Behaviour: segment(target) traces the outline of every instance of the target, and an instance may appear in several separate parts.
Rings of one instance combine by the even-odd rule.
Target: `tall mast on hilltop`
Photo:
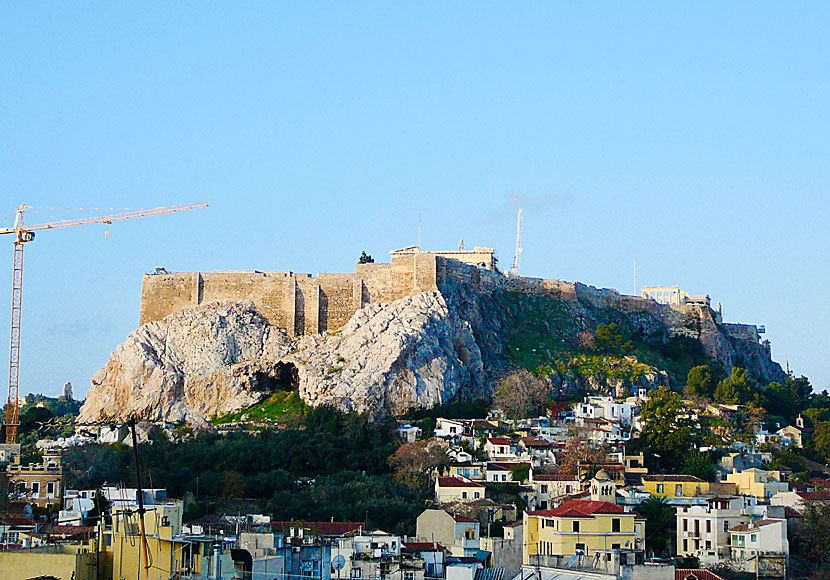
[[[67,220],[31,225],[24,225],[24,212],[31,206],[21,205],[16,211],[14,225],[10,228],[0,228],[0,234],[14,234],[14,247],[10,361],[8,405],[6,411],[6,443],[16,443],[19,420],[19,362],[22,301],[23,259],[23,245],[35,239],[35,231],[99,223],[109,224],[116,221],[187,210],[208,206],[207,202],[192,204],[153,208],[101,216]]]
[[[516,244],[515,249],[514,260],[511,269],[511,274],[515,277],[519,277],[519,268],[520,256],[522,252],[522,233],[523,209],[519,208],[518,212],[517,223]]]

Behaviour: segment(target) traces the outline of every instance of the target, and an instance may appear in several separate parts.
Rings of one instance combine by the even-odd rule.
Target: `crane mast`
[[[35,237],[34,231],[98,223],[109,223],[116,221],[206,207],[207,202],[146,209],[101,216],[57,221],[28,226],[24,224],[24,212],[30,206],[22,205],[17,209],[13,228],[0,228],[0,234],[15,234],[13,268],[12,307],[8,402],[6,412],[6,443],[14,444],[17,440],[17,432],[19,424],[19,381],[23,267],[23,249],[25,243],[33,241]]]
[[[517,225],[516,244],[513,264],[511,268],[511,274],[515,277],[519,277],[519,268],[520,256],[522,252],[522,231],[523,211],[521,208],[518,210]]]

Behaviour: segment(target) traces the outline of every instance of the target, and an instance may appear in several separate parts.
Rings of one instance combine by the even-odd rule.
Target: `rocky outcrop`
[[[80,420],[125,419],[172,422],[183,420],[201,426],[214,415],[232,412],[260,401],[275,389],[298,388],[302,399],[311,405],[331,404],[345,411],[365,412],[374,417],[432,406],[452,400],[464,389],[483,393],[484,371],[481,354],[468,322],[452,314],[441,293],[427,292],[386,304],[372,304],[358,311],[344,328],[335,333],[306,336],[292,342],[282,331],[269,325],[250,302],[228,302],[208,304],[143,325],[115,350],[106,366],[92,377],[92,386],[81,412]],[[297,384],[287,384],[280,378],[291,364],[296,368]]]
[[[425,292],[387,304],[372,304],[358,311],[344,327],[334,334],[306,336],[299,341],[296,353],[289,358],[299,369],[301,398],[312,405],[332,404],[342,409],[368,413],[372,415],[401,413],[411,408],[427,408],[453,400],[462,389],[480,389],[484,383],[484,369],[480,350],[468,321],[452,315],[442,293]]]
[[[259,401],[269,389],[279,355],[288,353],[291,344],[283,333],[271,327],[250,302],[210,304],[167,317],[163,321],[146,323],[129,335],[126,341],[117,347],[106,365],[95,374],[85,403],[80,411],[79,421],[134,418],[150,421],[204,423],[205,419],[216,414],[230,412]]]

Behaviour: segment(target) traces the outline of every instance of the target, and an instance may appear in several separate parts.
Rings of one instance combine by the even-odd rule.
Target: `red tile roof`
[[[695,482],[704,482],[700,478],[690,475],[683,475],[670,474],[666,475],[642,475],[642,481],[649,481],[672,482],[686,482],[690,481]]]
[[[780,522],[785,520],[769,519],[764,519],[751,522],[737,525],[730,529],[730,531],[743,532],[753,530],[763,526],[772,524]]]
[[[407,543],[403,543],[404,550],[411,552],[433,552],[438,551],[445,552],[447,549],[439,543],[425,542],[411,542]]]
[[[451,516],[456,522],[463,523],[473,523],[477,522],[477,520],[456,514],[451,514]]]
[[[823,501],[830,500],[830,491],[814,491],[812,492],[802,492],[798,493],[798,496],[805,500],[810,500]]]
[[[463,479],[456,477],[438,477],[437,481],[439,487],[456,487],[479,488],[484,488],[484,486],[480,484],[471,481],[467,481]]]
[[[537,481],[579,481],[578,476],[571,474],[534,474],[533,478],[534,482]]]
[[[488,462],[486,466],[486,470],[496,470],[509,471],[513,468],[522,467],[524,466],[531,467],[531,464],[528,462]]]
[[[510,445],[511,443],[509,439],[508,438],[496,437],[490,437],[492,438],[488,438],[488,440],[491,444],[496,445]]]
[[[785,517],[789,519],[792,518],[802,518],[804,517],[800,512],[795,509],[788,506],[786,507],[785,508]]]
[[[572,499],[564,502],[556,508],[552,510],[542,510],[534,512],[528,512],[529,515],[539,515],[543,517],[579,517],[583,518],[592,516],[596,514],[621,514],[626,513],[622,507],[610,502],[576,499]]]

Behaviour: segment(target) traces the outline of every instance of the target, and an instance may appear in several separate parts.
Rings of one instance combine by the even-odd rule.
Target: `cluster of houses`
[[[784,577],[789,563],[789,539],[803,521],[802,510],[809,501],[830,501],[830,481],[816,480],[805,486],[792,481],[789,473],[763,469],[771,455],[761,446],[772,443],[802,445],[809,433],[802,422],[756,441],[756,445],[737,444],[723,454],[714,483],[690,475],[649,474],[642,454],[627,455],[624,444],[640,430],[639,399],[620,401],[607,397],[590,397],[553,417],[510,422],[496,417],[487,420],[437,419],[433,436],[446,440],[452,461],[447,470],[434,478],[434,504],[418,516],[414,537],[369,528],[362,522],[278,522],[265,515],[224,516],[184,523],[184,501],[170,499],[162,489],[137,490],[113,486],[95,490],[61,490],[62,465],[59,452],[46,452],[41,463],[23,466],[11,449],[7,471],[9,504],[0,508],[0,578],[26,580],[42,576],[70,580],[250,579],[255,580],[555,580],[643,578],[656,580],[716,577],[707,572],[677,568],[670,562],[650,557],[645,518],[636,510],[646,498],[662,497],[675,513],[675,526],[666,535],[674,555],[697,559],[703,566],[727,562],[734,567],[766,577]],[[570,461],[566,456],[575,436],[580,438],[602,458],[589,464]],[[424,436],[419,427],[402,423],[397,431],[404,440],[414,441]],[[718,406],[709,411],[725,421],[737,420],[738,407]],[[32,506],[55,509],[54,524],[32,518]],[[142,524],[139,514],[140,502],[147,510]],[[99,516],[101,504],[109,506],[106,516]]]
[[[448,440],[454,461],[447,476],[435,478],[435,502],[450,513],[464,514],[488,523],[496,513],[514,526],[521,522],[522,565],[530,571],[561,565],[569,569],[591,561],[597,573],[597,562],[615,562],[617,574],[624,565],[618,554],[628,554],[635,562],[649,546],[644,544],[644,521],[636,512],[640,503],[650,497],[662,497],[676,513],[676,526],[668,538],[674,555],[696,559],[703,565],[727,563],[734,568],[770,577],[784,577],[789,563],[789,537],[804,522],[801,513],[805,501],[830,501],[830,481],[816,479],[805,485],[792,481],[790,473],[763,468],[773,458],[769,450],[772,445],[803,447],[810,433],[802,418],[772,434],[757,427],[754,444],[736,443],[728,447],[718,465],[716,481],[709,482],[690,475],[649,474],[642,455],[626,455],[624,444],[641,429],[638,398],[617,399],[592,396],[553,417],[521,421],[437,419],[435,436]],[[560,459],[567,451],[567,443],[574,435],[604,452],[605,460],[588,465],[571,465],[571,471],[560,467]],[[509,505],[499,505],[486,496],[492,483],[513,484],[526,509],[522,515]],[[710,405],[706,413],[722,424],[740,423],[744,409],[734,405]]]

